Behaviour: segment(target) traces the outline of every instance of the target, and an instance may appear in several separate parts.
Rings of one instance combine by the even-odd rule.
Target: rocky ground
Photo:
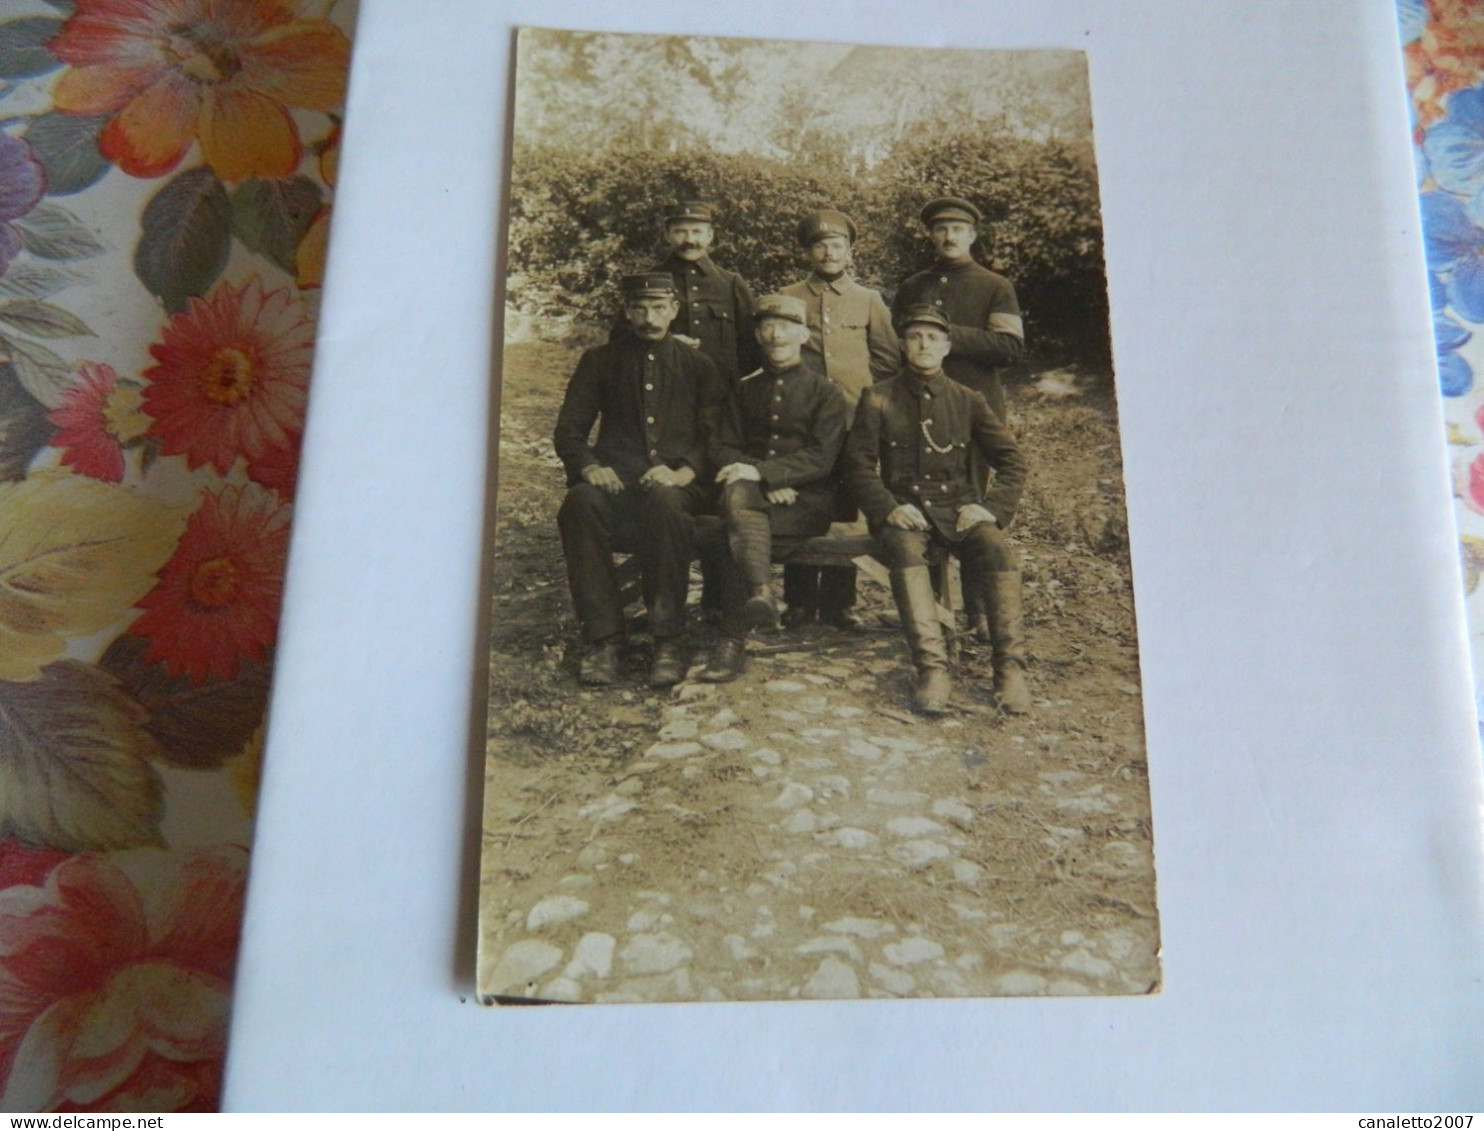
[[[872,627],[858,634],[818,628],[758,638],[742,679],[719,687],[688,680],[665,695],[644,687],[645,638],[635,637],[621,686],[587,691],[575,686],[575,636],[552,518],[563,486],[547,437],[574,355],[561,346],[528,345],[507,351],[494,605],[479,985],[486,999],[586,1002],[1147,993],[1158,987],[1158,930],[1136,653],[1116,438],[1106,382],[1063,370],[1022,379],[1011,418],[1036,467],[1015,531],[1026,571],[1034,714],[1012,719],[994,709],[985,655],[966,647],[956,666],[954,712],[938,721],[910,714],[911,672],[885,589],[863,579],[863,609]],[[709,640],[697,622],[695,676]]]

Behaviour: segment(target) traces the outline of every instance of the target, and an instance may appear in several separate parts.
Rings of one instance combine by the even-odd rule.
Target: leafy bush
[[[986,264],[1012,278],[1027,313],[1029,343],[1035,351],[1100,355],[1106,351],[1106,300],[1096,179],[1091,157],[1061,143],[1032,141],[993,133],[960,133],[898,143],[890,159],[851,181],[784,162],[693,147],[669,153],[618,145],[595,153],[526,146],[517,152],[511,188],[509,305],[533,318],[606,325],[618,310],[620,276],[647,268],[664,255],[661,209],[676,199],[705,199],[718,205],[716,260],[743,275],[758,294],[801,279],[808,267],[794,239],[794,227],[805,212],[832,206],[850,212],[861,230],[855,256],[858,278],[891,296],[900,280],[930,261],[931,247],[917,219],[922,204],[933,196],[952,193],[973,200],[987,215],[980,252]]]

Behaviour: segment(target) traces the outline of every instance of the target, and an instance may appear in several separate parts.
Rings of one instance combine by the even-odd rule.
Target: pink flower
[[[116,372],[107,364],[84,362],[78,366],[77,380],[64,392],[61,404],[48,415],[48,420],[59,428],[51,443],[62,450],[61,463],[82,474],[110,482],[120,482],[125,475],[124,445],[142,437],[149,422],[140,412],[141,395],[136,385],[119,383]]]
[[[199,852],[182,867],[160,915],[150,917],[132,881],[115,866],[95,857],[73,856],[57,866],[40,886],[15,886],[0,892],[0,1078],[5,1078],[4,1107],[12,1111],[211,1111],[216,1107],[227,1028],[229,995],[238,944],[247,855],[243,849],[220,846]]]

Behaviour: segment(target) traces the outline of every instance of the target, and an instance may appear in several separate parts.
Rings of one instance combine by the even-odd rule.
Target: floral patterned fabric
[[[1484,562],[1484,380],[1484,206],[1484,9],[1474,0],[1399,0],[1399,12],[1406,69],[1414,116],[1414,141],[1426,259],[1429,275],[1440,386],[1444,399],[1447,437],[1453,457],[1454,481],[1480,717],[1484,718],[1484,594],[1478,585]]]
[[[0,576],[0,1104],[8,1111],[211,1111],[219,1095],[257,777],[308,386],[350,43],[352,0],[13,0],[0,18]]]

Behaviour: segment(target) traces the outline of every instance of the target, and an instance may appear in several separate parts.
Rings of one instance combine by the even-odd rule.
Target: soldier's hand
[[[796,489],[789,487],[783,487],[770,490],[764,492],[764,496],[770,504],[786,506],[794,504],[797,500],[798,496]]]
[[[981,523],[987,522],[993,525],[997,525],[997,521],[994,515],[980,504],[970,504],[959,508],[956,525],[956,532],[962,533]]]
[[[581,474],[583,479],[588,483],[610,494],[616,494],[622,492],[624,486],[617,473],[610,468],[601,465],[593,464],[582,469]]]
[[[922,513],[914,504],[899,504],[886,518],[887,524],[900,529],[916,531],[925,531],[929,529],[929,523]]]
[[[672,337],[676,340],[697,349],[701,348],[701,342],[698,338],[687,335],[672,333]]]
[[[735,482],[745,481],[760,482],[761,478],[759,470],[753,465],[740,462],[735,462],[724,467],[716,474],[716,480],[719,485],[725,486]]]
[[[664,465],[656,465],[644,473],[640,480],[640,485],[647,488],[652,486],[684,487],[690,484],[695,478],[694,470],[687,466],[677,469],[672,469]]]

